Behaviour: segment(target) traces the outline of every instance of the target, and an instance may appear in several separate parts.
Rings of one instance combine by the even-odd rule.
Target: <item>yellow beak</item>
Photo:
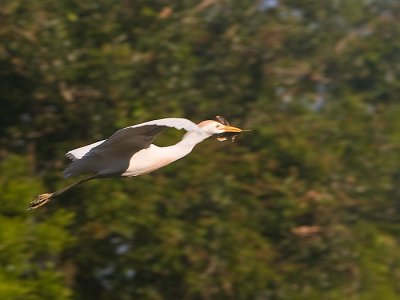
[[[239,133],[243,131],[242,129],[236,127],[230,126],[223,126],[222,129],[223,130],[226,132],[234,132]]]

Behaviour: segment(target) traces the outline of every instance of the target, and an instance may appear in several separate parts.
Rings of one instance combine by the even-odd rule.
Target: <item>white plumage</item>
[[[130,128],[140,127],[148,125],[153,125],[164,126],[178,129],[179,130],[184,129],[189,132],[190,131],[194,131],[199,130],[196,124],[191,121],[187,119],[181,118],[163,118],[165,119],[160,119],[147,122],[131,126],[129,126],[119,130],[120,131],[125,129]],[[66,153],[66,157],[72,160],[80,159],[88,152],[93,148],[99,145],[106,140],[102,140],[92,144],[81,147],[70,151]]]

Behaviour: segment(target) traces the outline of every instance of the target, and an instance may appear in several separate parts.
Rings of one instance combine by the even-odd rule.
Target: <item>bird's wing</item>
[[[73,161],[80,159],[93,148],[99,145],[105,141],[106,140],[102,140],[89,145],[84,146],[76,149],[74,149],[66,153],[65,156]]]
[[[140,150],[148,148],[154,140],[157,134],[167,127],[172,127],[178,129],[184,129],[188,131],[195,131],[200,130],[197,125],[189,120],[181,118],[165,118],[127,127],[119,130],[107,139],[84,147],[69,151],[66,155],[74,156],[75,160],[70,164],[64,172],[65,177],[75,176],[84,173],[96,173],[102,176],[112,175],[122,173],[128,168],[131,157]],[[76,157],[83,154],[80,159]],[[84,154],[83,150],[88,150]],[[86,147],[88,149],[81,149]]]
[[[123,129],[130,128],[140,127],[146,125],[155,125],[169,127],[175,128],[179,130],[183,129],[187,131],[195,131],[199,130],[199,128],[196,124],[189,120],[184,118],[163,118],[165,119],[160,119],[147,122],[136,125],[130,126]]]
[[[181,118],[165,118],[163,119],[155,120],[135,125],[124,128],[116,132],[122,131],[129,128],[135,128],[144,126],[149,125],[156,125],[166,127],[170,127],[175,128],[179,130],[183,129],[187,131],[194,131],[199,130],[196,124],[191,121],[187,119]],[[66,153],[66,157],[74,161],[81,158],[93,148],[103,143],[106,140],[102,140],[89,145],[84,146],[70,151]]]

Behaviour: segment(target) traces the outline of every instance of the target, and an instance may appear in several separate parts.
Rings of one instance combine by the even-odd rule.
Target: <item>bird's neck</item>
[[[187,147],[192,149],[193,147],[204,140],[210,136],[210,135],[204,132],[200,131],[192,131],[185,134],[182,139],[177,145]]]
[[[189,154],[197,144],[201,142],[205,139],[210,136],[204,132],[187,132],[183,137],[181,141],[171,146],[163,147],[163,155],[165,155],[172,160],[168,162],[170,162],[174,161],[183,157]]]

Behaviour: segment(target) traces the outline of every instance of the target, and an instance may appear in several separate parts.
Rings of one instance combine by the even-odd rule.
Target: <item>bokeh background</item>
[[[400,0],[340,0],[324,1],[302,0],[85,0],[2,0],[0,11],[0,298],[10,300],[127,300],[134,299],[241,300],[400,299],[400,102]],[[190,156],[150,175],[128,179],[111,179],[88,182],[38,210],[25,211],[33,196],[65,186],[60,173],[68,162],[64,157],[65,152],[108,136],[121,127],[163,117],[185,117],[197,122],[219,115],[225,116],[233,125],[254,130],[242,136],[236,144],[208,140],[199,145]],[[160,143],[171,144],[180,139],[181,133],[168,130]]]

